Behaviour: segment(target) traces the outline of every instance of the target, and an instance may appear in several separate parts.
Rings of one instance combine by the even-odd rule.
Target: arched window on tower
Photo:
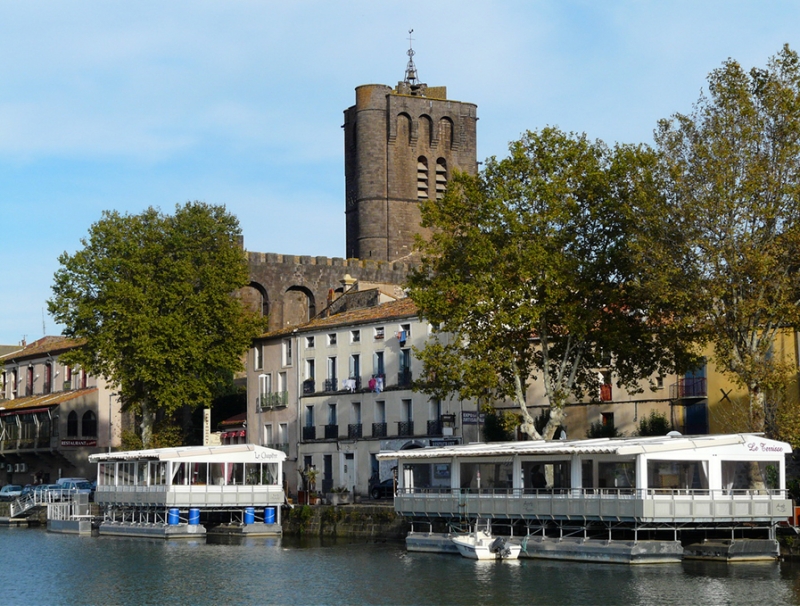
[[[446,160],[443,158],[438,158],[436,164],[436,199],[439,200],[443,198],[447,184],[447,171]]]
[[[75,411],[71,411],[68,416],[67,421],[67,437],[78,437],[78,416]]]
[[[427,158],[421,155],[418,159],[417,174],[417,199],[424,200],[429,198],[428,189],[428,165]]]
[[[93,411],[87,411],[82,418],[82,429],[81,433],[82,437],[97,437],[97,417]]]

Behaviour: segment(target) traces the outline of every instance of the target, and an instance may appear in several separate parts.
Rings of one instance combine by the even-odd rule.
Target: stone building
[[[415,234],[421,233],[419,201],[441,197],[453,170],[477,173],[476,105],[447,99],[446,87],[431,87],[419,82],[413,60],[409,60],[404,80],[395,87],[371,84],[356,87],[356,103],[344,112],[346,202],[346,258],[283,255],[270,253],[248,252],[251,284],[241,295],[250,306],[269,316],[269,330],[273,331],[307,322],[344,290],[342,281],[347,273],[366,290],[368,283],[402,286],[414,262],[413,246]]]

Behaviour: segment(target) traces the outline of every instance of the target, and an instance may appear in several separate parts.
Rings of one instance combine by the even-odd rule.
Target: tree
[[[611,150],[601,142],[547,128],[539,132],[529,132],[511,145],[508,159],[489,159],[480,175],[455,174],[443,199],[422,203],[423,226],[433,229],[431,238],[420,242],[422,265],[410,278],[410,293],[424,318],[440,329],[418,354],[424,369],[416,388],[443,399],[453,393],[485,403],[509,397],[521,408],[522,430],[533,438],[551,439],[565,418],[567,399],[599,391],[598,369],[612,366],[619,385],[634,390],[641,378],[675,365],[675,353],[684,351],[678,340],[671,339],[665,310],[652,308],[644,298],[647,273],[631,262],[637,222],[632,213],[648,209],[649,199],[657,193],[650,176],[656,156],[646,147],[618,146]],[[543,432],[537,431],[526,404],[527,383],[541,374],[551,414]]]
[[[183,406],[206,407],[227,376],[242,368],[241,358],[252,338],[265,328],[264,319],[247,312],[234,291],[248,283],[247,261],[238,243],[240,232],[237,219],[222,207],[196,202],[176,207],[175,215],[166,215],[151,207],[137,216],[107,211],[90,229],[88,238],[80,240],[84,248],[71,255],[61,254],[48,307],[55,320],[65,326],[64,335],[83,340],[83,346],[63,355],[67,362],[77,364],[119,386],[124,408],[142,416],[142,441],[146,448],[150,443],[156,412],[169,416]]]
[[[708,76],[708,95],[703,94],[689,115],[678,114],[659,123],[656,135],[666,190],[664,216],[681,230],[672,238],[660,240],[664,276],[682,274],[692,306],[681,313],[690,322],[699,340],[713,343],[714,363],[748,391],[748,405],[741,430],[774,432],[766,393],[785,384],[790,366],[772,349],[778,332],[796,327],[800,321],[800,273],[797,268],[800,250],[800,62],[796,53],[786,46],[762,69],[753,69],[748,73],[731,58]]]

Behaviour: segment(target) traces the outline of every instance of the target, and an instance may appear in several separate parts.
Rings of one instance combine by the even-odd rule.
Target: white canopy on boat
[[[523,455],[590,455],[603,454],[625,456],[655,453],[662,453],[728,447],[732,453],[747,453],[757,459],[766,456],[773,458],[777,455],[792,453],[792,448],[788,443],[767,439],[761,434],[728,434],[685,436],[676,433],[666,436],[619,438],[606,438],[565,441],[560,440],[481,443],[380,452],[376,457],[381,460],[398,459],[439,459],[449,457],[477,457]]]
[[[93,454],[89,456],[89,461],[93,463],[138,460],[161,461],[169,461],[226,462],[231,463],[248,462],[282,462],[287,458],[284,452],[252,444],[237,444],[235,445],[205,446],[190,446]]]

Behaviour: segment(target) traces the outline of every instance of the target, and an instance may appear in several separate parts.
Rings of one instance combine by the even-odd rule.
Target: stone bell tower
[[[346,258],[394,262],[414,260],[413,247],[415,234],[422,233],[419,204],[421,200],[441,198],[454,169],[473,174],[477,173],[476,127],[476,105],[447,99],[446,87],[431,87],[419,82],[413,59],[414,51],[409,47],[405,78],[394,89],[385,85],[369,84],[356,87],[356,103],[345,111]]]

